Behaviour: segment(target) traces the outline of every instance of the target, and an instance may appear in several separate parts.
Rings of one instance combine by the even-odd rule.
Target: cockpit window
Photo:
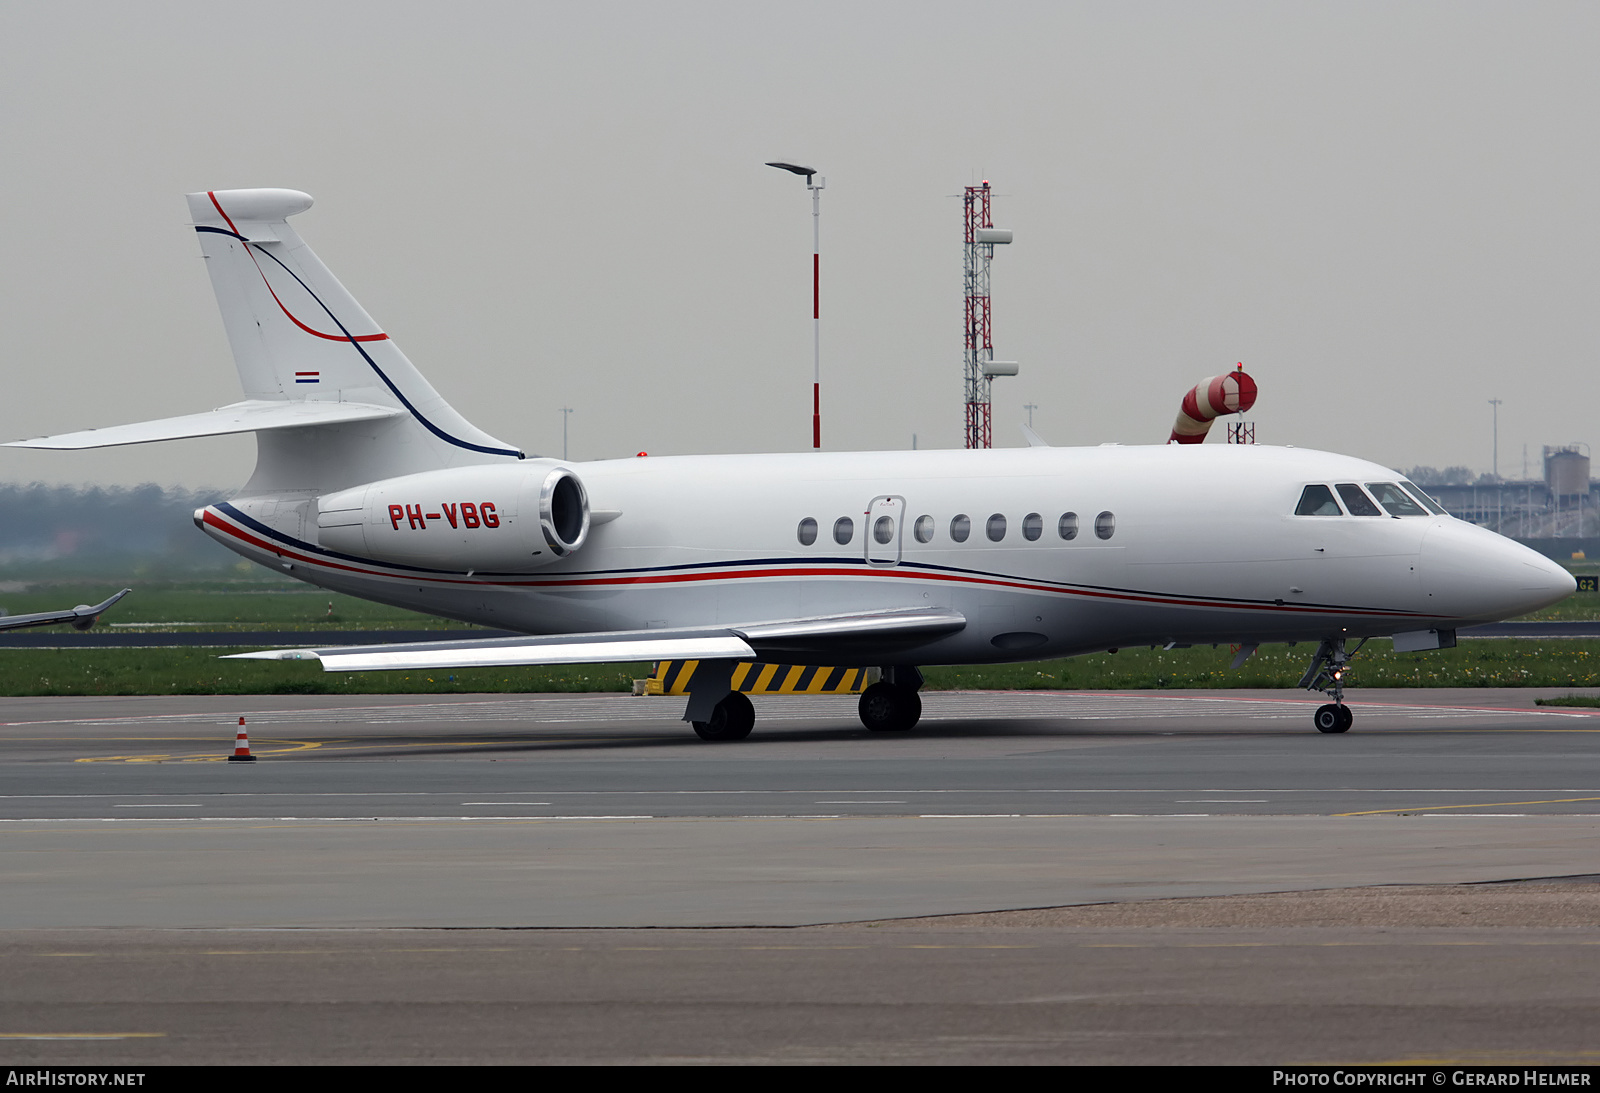
[[[1351,515],[1364,517],[1371,516],[1381,516],[1382,512],[1360,488],[1356,483],[1339,483],[1336,487]]]
[[[1330,489],[1326,485],[1315,484],[1306,486],[1295,512],[1296,515],[1307,516],[1338,516],[1343,514]]]
[[[1398,517],[1425,516],[1430,514],[1395,483],[1367,483],[1368,488],[1390,514]]]
[[[1436,515],[1448,515],[1447,511],[1419,487],[1408,481],[1401,481],[1400,486],[1430,512]]]

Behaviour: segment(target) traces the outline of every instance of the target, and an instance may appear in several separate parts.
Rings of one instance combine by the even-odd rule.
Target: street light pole
[[[816,169],[782,162],[768,162],[766,165],[804,176],[807,188],[812,194],[814,231],[813,276],[814,364],[812,432],[814,449],[820,449],[820,194],[825,185],[825,178],[816,177]]]
[[[1498,480],[1498,407],[1503,401],[1499,399],[1491,399],[1487,401],[1493,406],[1493,474]]]

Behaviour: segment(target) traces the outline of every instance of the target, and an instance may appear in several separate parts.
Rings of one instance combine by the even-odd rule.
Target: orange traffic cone
[[[240,715],[234,753],[228,757],[228,762],[253,762],[256,758],[250,752],[246,729],[246,718]]]

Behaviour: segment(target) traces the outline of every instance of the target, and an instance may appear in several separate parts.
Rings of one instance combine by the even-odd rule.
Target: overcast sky
[[[182,194],[203,189],[284,185],[316,196],[296,228],[461,413],[504,441],[559,456],[568,405],[571,457],[805,449],[809,444],[811,206],[801,180],[762,165],[787,158],[823,172],[823,438],[833,451],[962,444],[961,187],[989,178],[998,224],[1017,233],[993,262],[996,355],[1021,361],[1021,376],[995,382],[995,443],[1014,446],[1030,400],[1036,429],[1054,444],[1162,442],[1187,387],[1242,360],[1259,382],[1258,439],[1347,452],[1396,466],[1492,465],[1490,398],[1500,398],[1500,471],[1520,476],[1525,444],[1536,475],[1540,445],[1596,440],[1600,168],[1600,7],[1591,3],[658,3],[0,3],[0,229],[6,242],[0,273],[0,433],[7,439],[200,411],[241,397]],[[0,452],[0,480],[238,486],[254,461],[247,436],[77,453]]]

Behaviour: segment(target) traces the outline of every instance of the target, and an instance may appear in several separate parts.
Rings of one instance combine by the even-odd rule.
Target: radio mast
[[[964,245],[965,343],[964,354],[965,448],[992,448],[991,389],[993,376],[1016,375],[1019,367],[1015,361],[995,361],[992,342],[990,287],[990,266],[995,245],[1011,243],[1013,232],[994,228],[992,220],[990,183],[986,180],[979,186],[966,186],[964,194]]]

